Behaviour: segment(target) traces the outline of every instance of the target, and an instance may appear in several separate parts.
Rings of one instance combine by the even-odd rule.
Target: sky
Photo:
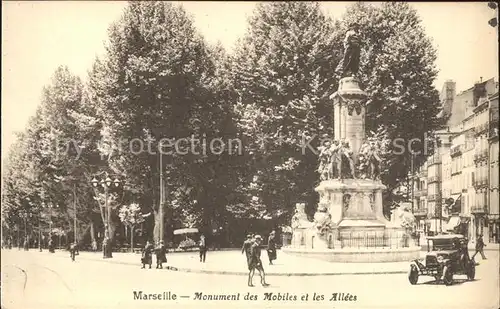
[[[67,65],[71,71],[85,79],[96,56],[103,53],[109,25],[119,17],[127,3],[122,1],[48,1],[44,2],[30,1],[17,2],[10,1],[2,3],[2,163],[10,146],[15,140],[15,132],[23,131],[30,117],[33,116],[40,101],[43,86],[49,83],[53,73],[58,66]],[[438,52],[437,66],[440,71],[434,85],[440,90],[445,80],[452,79],[456,82],[457,92],[470,88],[481,76],[485,80],[492,77],[498,82],[498,34],[496,29],[488,25],[487,21],[496,13],[488,7],[485,2],[412,2],[411,5],[417,10],[427,34],[432,40]],[[209,43],[221,42],[230,52],[233,48],[236,40],[245,35],[248,19],[257,3],[253,2],[182,2],[183,7],[192,15],[195,25]],[[324,2],[320,4],[328,15],[338,19],[344,13],[346,6],[352,3],[340,2]]]

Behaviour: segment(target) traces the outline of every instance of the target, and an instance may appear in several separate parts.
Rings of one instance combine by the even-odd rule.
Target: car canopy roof
[[[454,239],[454,238],[463,239],[464,237],[464,236],[460,234],[443,234],[445,235],[440,235],[427,237],[428,240],[437,240]]]

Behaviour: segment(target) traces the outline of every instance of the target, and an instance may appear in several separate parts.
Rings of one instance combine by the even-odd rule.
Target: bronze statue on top
[[[344,41],[344,54],[343,58],[340,62],[336,70],[342,77],[352,76],[356,76],[359,70],[360,55],[361,47],[361,42],[358,30],[359,30],[359,25],[356,23],[352,23],[349,30],[347,32]]]

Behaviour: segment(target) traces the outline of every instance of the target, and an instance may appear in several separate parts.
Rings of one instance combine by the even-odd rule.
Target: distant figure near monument
[[[360,26],[355,22],[350,25],[350,28],[347,32],[344,41],[344,54],[343,58],[339,64],[337,68],[337,72],[343,77],[350,76],[356,76],[359,70],[360,54],[360,47],[361,43],[358,31]]]

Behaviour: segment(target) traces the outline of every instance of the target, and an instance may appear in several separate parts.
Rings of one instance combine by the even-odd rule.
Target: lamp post
[[[73,199],[74,217],[74,240],[75,246],[78,242],[77,235],[77,217],[76,200],[76,183],[73,183]]]
[[[49,225],[49,230],[48,235],[49,239],[48,239],[49,241],[52,240],[52,209],[57,207],[57,205],[55,205],[50,202],[46,203],[48,204],[43,203],[42,206],[43,208],[47,208],[48,209]]]
[[[160,220],[159,231],[159,240],[162,241],[163,239],[163,217],[164,197],[164,193],[163,172],[163,155],[161,150],[159,154],[160,158],[160,195],[159,216]]]
[[[109,243],[111,236],[110,232],[111,208],[108,204],[108,198],[109,190],[113,185],[118,188],[121,184],[121,181],[116,177],[113,181],[106,173],[106,178],[99,180],[95,177],[91,180],[91,184],[97,189],[100,184],[104,188],[105,198],[105,210],[103,213],[104,218],[105,234],[105,240],[107,237],[108,244],[106,249],[103,245],[103,253],[104,257],[108,258],[112,258],[111,244]]]
[[[41,213],[42,215],[41,211],[39,212],[38,221],[39,238],[39,252],[42,252],[42,236],[41,219]]]
[[[415,154],[411,153],[411,201],[412,213],[414,213],[414,193],[415,187],[414,189],[415,183],[414,184],[415,177],[414,164],[414,155]]]

